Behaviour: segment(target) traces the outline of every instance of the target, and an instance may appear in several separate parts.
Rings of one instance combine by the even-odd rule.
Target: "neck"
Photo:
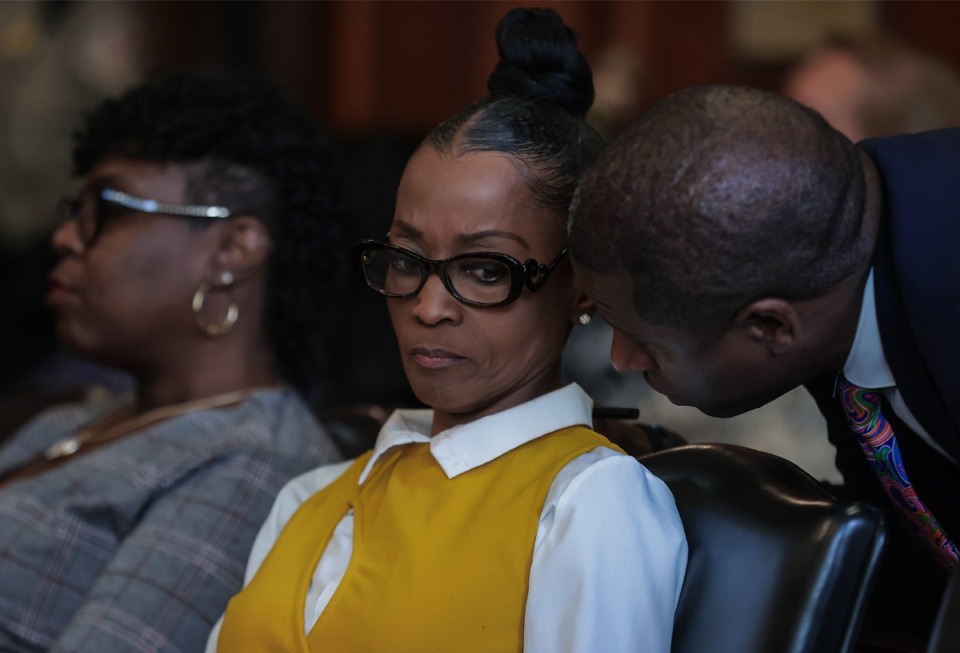
[[[133,371],[137,381],[137,407],[140,412],[164,406],[196,400],[245,389],[276,386],[279,381],[272,352],[265,342],[252,343],[240,334],[232,333],[218,339],[206,339],[173,355],[163,357],[156,364]]]

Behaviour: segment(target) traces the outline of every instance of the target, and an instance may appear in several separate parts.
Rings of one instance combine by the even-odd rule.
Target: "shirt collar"
[[[871,268],[866,284],[857,329],[852,347],[843,368],[843,375],[851,383],[862,388],[871,389],[882,389],[896,386],[896,382],[884,356],[876,309],[874,290],[874,274]]]
[[[371,458],[359,479],[359,483],[363,483],[374,466],[386,452],[397,446],[413,443],[429,443],[431,453],[447,476],[451,478],[487,463],[524,444],[548,433],[574,425],[591,425],[593,400],[576,384],[571,384],[520,405],[449,429],[430,437],[433,410],[399,410],[394,412],[381,428]]]

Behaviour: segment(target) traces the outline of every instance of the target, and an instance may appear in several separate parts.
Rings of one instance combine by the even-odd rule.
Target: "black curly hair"
[[[425,142],[442,154],[488,151],[507,153],[523,163],[528,185],[542,204],[565,218],[577,181],[602,148],[602,138],[584,119],[595,97],[590,66],[577,47],[577,36],[553,10],[517,8],[509,11],[498,24],[496,36],[500,60],[487,82],[490,94],[442,123],[431,132]]]
[[[272,341],[280,376],[311,400],[322,394],[325,378],[321,312],[342,279],[341,225],[337,217],[337,172],[330,159],[328,141],[318,123],[296,106],[272,83],[254,76],[220,73],[187,74],[178,72],[163,74],[115,99],[105,100],[84,117],[83,126],[74,134],[73,165],[76,176],[86,175],[103,158],[116,155],[162,163],[195,164],[185,192],[190,203],[218,204],[259,217],[270,232],[274,245],[268,268],[264,326]]]

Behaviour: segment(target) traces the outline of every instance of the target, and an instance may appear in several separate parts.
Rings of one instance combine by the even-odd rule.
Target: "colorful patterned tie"
[[[896,506],[911,532],[917,537],[940,564],[949,570],[958,562],[958,551],[929,509],[918,496],[907,476],[902,460],[899,446],[890,424],[880,411],[880,394],[856,386],[848,382],[841,374],[837,376],[836,388],[848,420],[868,461],[880,480],[887,494]]]

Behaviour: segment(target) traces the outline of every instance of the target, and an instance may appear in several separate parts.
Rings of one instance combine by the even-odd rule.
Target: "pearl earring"
[[[591,315],[587,313],[584,313],[579,316],[579,321],[581,325],[588,325],[591,321],[592,320]]]
[[[220,280],[223,285],[227,286],[231,285],[234,281],[234,275],[229,271],[223,271],[220,276]]]

